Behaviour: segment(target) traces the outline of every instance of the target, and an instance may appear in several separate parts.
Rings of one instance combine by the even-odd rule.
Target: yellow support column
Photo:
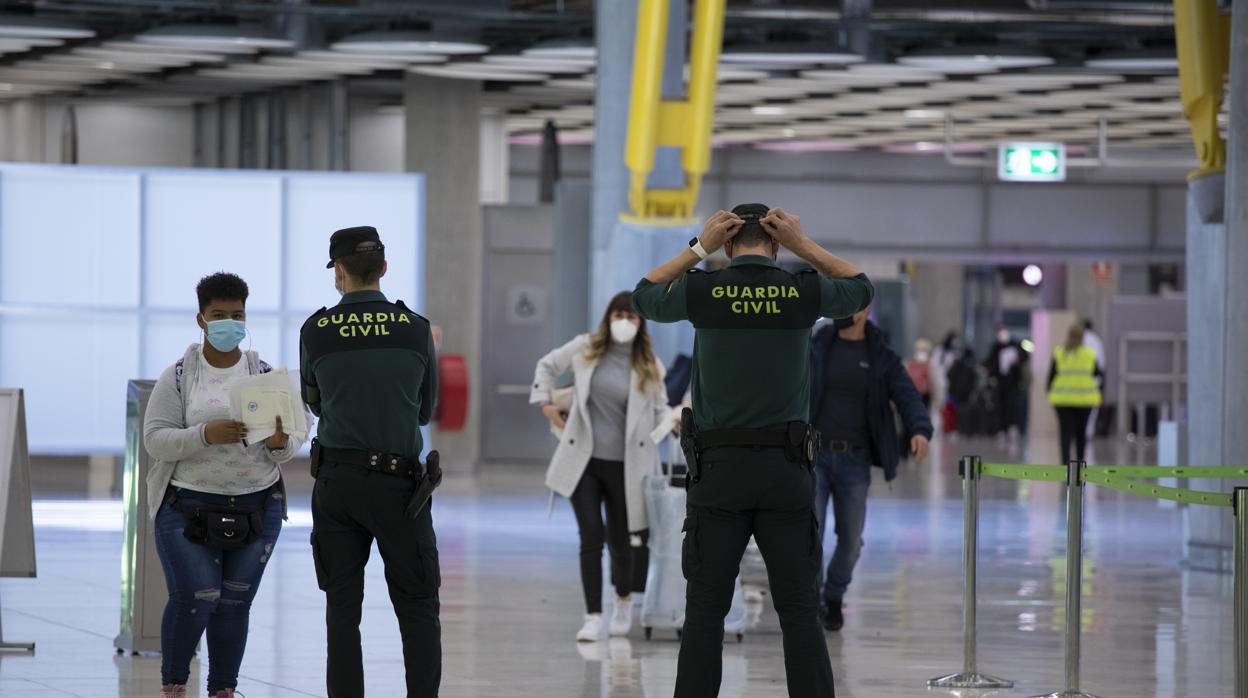
[[[1175,31],[1180,69],[1181,91],[1184,114],[1190,123],[1195,147],[1199,160],[1199,168],[1189,176],[1193,178],[1226,171],[1226,143],[1220,136],[1217,120],[1224,98],[1224,82],[1229,65],[1228,42],[1229,21],[1221,16],[1215,0],[1175,0]]]
[[[666,44],[670,0],[642,0],[639,10],[630,109],[630,118],[625,159],[630,171],[630,193],[631,219],[651,223],[686,223],[692,219],[703,176],[709,168],[719,61],[725,12],[725,0],[696,0],[693,16],[687,100],[663,100],[662,93]],[[680,147],[684,186],[676,189],[651,189],[647,182],[655,166],[655,154],[658,147]]]

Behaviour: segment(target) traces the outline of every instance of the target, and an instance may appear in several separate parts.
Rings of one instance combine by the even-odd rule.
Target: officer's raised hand
[[[740,230],[743,222],[741,218],[730,212],[721,210],[711,216],[705,223],[700,238],[701,245],[708,254],[712,253],[721,248],[726,242],[734,237]]]
[[[798,216],[787,212],[779,208],[774,208],[769,211],[767,216],[759,221],[766,232],[782,246],[792,251],[796,249],[806,238]]]

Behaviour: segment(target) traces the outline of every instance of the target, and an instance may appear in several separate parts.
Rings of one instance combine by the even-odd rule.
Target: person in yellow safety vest
[[[1083,344],[1084,328],[1078,324],[1071,327],[1065,344],[1055,348],[1048,378],[1048,397],[1058,415],[1062,461],[1073,460],[1084,461],[1087,441],[1087,425],[1092,409],[1100,406],[1102,399],[1101,384],[1103,374],[1095,351]]]

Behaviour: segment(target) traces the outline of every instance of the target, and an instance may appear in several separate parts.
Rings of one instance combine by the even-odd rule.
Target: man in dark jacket
[[[823,444],[816,463],[816,513],[821,534],[825,529],[828,499],[832,499],[837,544],[822,581],[821,618],[827,631],[838,631],[844,626],[842,599],[848,587],[861,550],[871,465],[883,468],[886,481],[895,479],[900,456],[892,405],[901,413],[912,454],[919,463],[926,457],[933,429],[928,412],[897,354],[888,347],[884,333],[868,319],[869,309],[819,330],[812,342],[811,422],[822,432]]]

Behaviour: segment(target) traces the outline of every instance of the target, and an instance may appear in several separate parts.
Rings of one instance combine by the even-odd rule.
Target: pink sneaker
[[[187,694],[185,685],[166,684],[162,686],[159,694],[159,698],[186,698]]]

